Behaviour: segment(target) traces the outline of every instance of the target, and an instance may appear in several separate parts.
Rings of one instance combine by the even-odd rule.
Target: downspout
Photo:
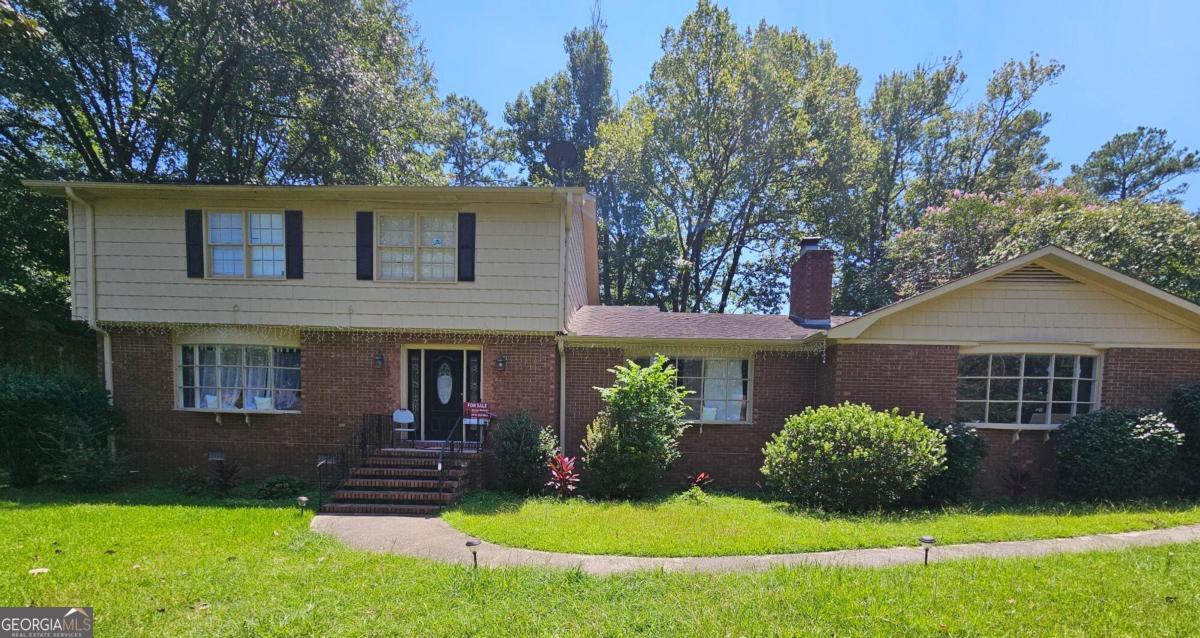
[[[559,365],[559,439],[560,453],[564,455],[567,453],[565,444],[566,424],[567,393],[566,378],[566,358],[564,340],[560,337],[557,342]]]
[[[110,334],[98,325],[98,286],[96,248],[96,224],[94,207],[77,195],[72,186],[65,186],[65,193],[73,207],[78,206],[86,210],[87,227],[88,277],[88,326],[102,337],[103,374],[105,387],[110,405],[113,401],[112,351]],[[116,450],[115,436],[110,434],[108,438],[110,452],[115,458]],[[74,244],[70,248],[73,254]]]

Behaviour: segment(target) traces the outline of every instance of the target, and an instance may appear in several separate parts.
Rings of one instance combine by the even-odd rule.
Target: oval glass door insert
[[[436,384],[438,399],[442,405],[446,405],[450,402],[453,383],[452,372],[448,362],[442,362],[438,369]]]

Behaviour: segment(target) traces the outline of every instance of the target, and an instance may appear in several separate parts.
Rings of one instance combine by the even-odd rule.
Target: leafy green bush
[[[304,491],[306,485],[297,478],[285,475],[279,475],[266,478],[256,490],[257,499],[274,500],[298,496]]]
[[[216,496],[222,498],[227,497],[237,484],[240,467],[236,462],[223,461],[210,461],[207,485],[207,489]]]
[[[521,494],[540,493],[546,481],[547,467],[556,450],[556,440],[550,429],[539,426],[527,412],[520,412],[502,420],[495,433],[496,452],[499,469],[500,486],[505,490]]]
[[[186,495],[194,496],[199,495],[205,492],[208,486],[208,479],[195,467],[179,468],[175,474],[173,483],[180,492]]]
[[[1168,418],[1184,436],[1183,444],[1180,453],[1181,480],[1184,493],[1191,496],[1200,496],[1200,383],[1176,389],[1172,395],[1167,415]]]
[[[1066,498],[1117,500],[1161,495],[1177,488],[1177,463],[1183,436],[1162,414],[1142,411],[1102,410],[1072,418],[1060,428],[1055,449],[1058,466],[1058,489]]]
[[[684,398],[690,392],[678,387],[676,373],[665,357],[658,356],[646,367],[630,361],[612,370],[616,376],[613,387],[599,389],[605,407],[588,428],[582,445],[586,487],[599,496],[638,498],[644,495],[660,481],[667,467],[678,458],[678,440],[686,427]]]
[[[95,379],[73,373],[34,371],[11,366],[0,366],[0,462],[6,466],[14,486],[34,485],[44,472],[75,487],[88,483],[87,472],[103,472],[105,476],[97,476],[97,485],[120,476],[119,462],[103,458],[108,452],[108,439],[122,423],[120,413],[109,404],[107,391]]]
[[[897,409],[886,412],[875,411],[869,406],[846,403],[838,406],[810,407],[800,414],[788,418],[782,430],[774,435],[764,449],[765,461],[762,470],[769,486],[793,502],[835,511],[860,511],[892,506],[914,495],[943,467],[946,451],[945,438],[939,431],[926,427],[920,416],[902,416]]]
[[[125,456],[108,446],[108,429],[99,424],[76,419],[66,421],[61,430],[44,433],[43,447],[47,452],[47,461],[42,468],[49,479],[81,492],[110,490],[118,486],[128,475]]]
[[[945,462],[941,471],[929,478],[922,490],[922,501],[927,504],[945,504],[960,503],[968,499],[973,492],[976,479],[986,453],[986,444],[982,436],[973,428],[962,423],[950,422],[935,418],[926,418],[925,422],[927,426],[942,434],[945,439],[946,453]]]

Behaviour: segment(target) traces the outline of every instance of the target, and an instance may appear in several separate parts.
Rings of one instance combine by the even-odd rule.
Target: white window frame
[[[985,421],[964,421],[967,425],[984,429],[1025,430],[1033,431],[1058,430],[1063,423],[1051,423],[1054,405],[1070,402],[1071,407],[1070,418],[1082,413],[1078,411],[1080,405],[1087,405],[1090,412],[1099,409],[1103,359],[1097,354],[1086,354],[1075,352],[1026,351],[1022,352],[960,352],[959,361],[968,356],[987,357],[987,370],[985,375],[962,375],[961,370],[956,376],[956,419],[959,403],[985,404]],[[1050,407],[1046,423],[1020,423],[1024,400],[1025,381],[1030,380],[1038,381],[1044,379],[1048,385],[1046,399],[1036,402]],[[991,379],[1018,379],[1016,400],[991,400]],[[958,383],[964,379],[985,379],[985,399],[959,399]],[[1018,376],[993,375],[992,359],[998,356],[1020,356]],[[1048,377],[1032,377],[1025,374],[1025,359],[1030,356],[1051,356]],[[992,422],[991,418],[991,403],[1015,403],[1016,422]],[[1073,377],[1061,377],[1054,375],[1058,356],[1075,358]],[[1054,386],[1056,381],[1071,381],[1071,401],[1054,401]],[[1092,383],[1089,401],[1077,401],[1079,381],[1087,381]],[[1080,361],[1085,358],[1092,359],[1091,377],[1080,377]]]
[[[285,280],[287,265],[286,258],[286,215],[284,210],[268,209],[210,208],[203,211],[203,229],[205,253],[205,278],[224,280]],[[239,275],[218,274],[214,272],[214,247],[225,246],[236,246],[240,244],[215,244],[211,242],[210,227],[210,219],[213,214],[240,214],[242,219],[242,237],[241,246],[243,262],[243,272]],[[250,214],[263,214],[278,215],[281,222],[282,243],[277,244],[251,244],[250,239]],[[278,275],[253,275],[253,246],[268,246],[282,248],[284,255],[284,271]]]
[[[422,213],[384,210],[376,212],[374,222],[374,240],[373,251],[375,280],[385,282],[410,282],[440,284],[458,283],[457,273],[459,228],[457,212],[430,212]],[[448,279],[421,279],[421,261],[422,253],[427,250],[449,250],[452,255],[453,276]],[[413,278],[384,277],[382,265],[383,261],[382,256],[384,249],[407,248],[413,250]],[[409,217],[413,224],[413,245],[402,246],[382,245],[382,236],[383,219],[387,217]],[[431,217],[448,217],[453,225],[453,237],[449,245],[437,246],[427,246],[422,243],[422,227],[424,219]]]
[[[299,414],[303,406],[303,379],[302,366],[299,361],[296,366],[276,366],[276,352],[284,350],[302,352],[299,347],[248,343],[182,343],[175,345],[175,404],[177,410],[211,413],[266,414]],[[216,348],[219,358],[220,348],[242,348],[239,378],[242,408],[210,407],[201,404],[204,400],[200,393],[200,386],[200,348]],[[287,409],[261,409],[245,407],[247,390],[265,389],[270,391],[274,399],[275,392],[295,390],[296,394],[296,407]],[[263,388],[247,388],[247,368],[262,368],[268,368],[267,386]],[[294,370],[299,376],[299,388],[276,388],[276,370]],[[267,366],[247,366],[245,348],[261,348],[267,350]],[[194,406],[185,406],[184,393],[189,389],[194,392]],[[184,364],[183,351],[186,347],[192,351],[192,364],[188,366]],[[186,367],[193,368],[192,385],[184,385]],[[219,361],[212,366],[218,369],[218,385],[220,382],[220,368],[225,367]]]
[[[686,423],[702,425],[753,425],[754,369],[754,358],[734,355],[722,356],[717,355],[711,356],[683,355],[668,356],[664,355],[668,359],[668,363],[677,370],[677,379],[690,379],[699,381],[700,392],[688,395],[684,400],[700,400],[700,418],[685,418]],[[746,376],[743,380],[746,387],[744,400],[746,405],[745,412],[746,416],[744,420],[713,419],[707,420],[703,418],[704,400],[703,391],[706,368],[710,360],[732,361],[745,362]],[[678,375],[678,360],[693,360],[701,362],[701,377]],[[633,360],[640,365],[648,365],[653,361],[653,357],[639,357]],[[727,401],[731,400],[723,398],[714,400]]]

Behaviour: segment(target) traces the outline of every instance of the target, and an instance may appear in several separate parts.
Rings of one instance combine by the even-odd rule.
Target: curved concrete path
[[[916,546],[873,549],[857,549],[804,553],[737,556],[664,558],[560,553],[508,547],[482,542],[477,549],[480,566],[527,566],[578,569],[591,574],[602,575],[643,570],[660,570],[676,572],[713,572],[760,571],[779,566],[812,565],[878,567],[923,562],[923,551]],[[316,515],[310,526],[315,531],[332,535],[353,548],[430,559],[448,563],[470,565],[472,558],[464,543],[471,538],[438,518],[347,515]],[[1036,556],[1059,553],[1074,553],[1200,541],[1200,524],[1163,529],[1043,540],[1013,541],[937,546],[930,553],[930,562],[979,557],[998,558]]]

